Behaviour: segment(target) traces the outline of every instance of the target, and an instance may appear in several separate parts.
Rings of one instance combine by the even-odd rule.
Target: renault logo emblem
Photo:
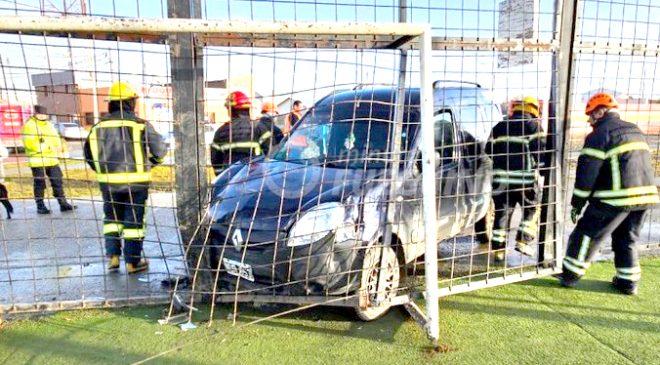
[[[244,242],[241,231],[240,229],[236,229],[233,234],[232,237],[232,242],[235,247],[236,250],[239,251],[241,247],[241,246]]]

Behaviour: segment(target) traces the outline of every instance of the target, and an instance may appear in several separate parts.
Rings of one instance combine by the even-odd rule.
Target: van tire
[[[354,308],[356,316],[361,320],[366,321],[372,321],[381,317],[387,313],[392,306],[388,301],[397,295],[401,278],[401,272],[399,263],[395,252],[393,248],[389,246],[384,247],[379,245],[374,245],[366,249],[362,269],[360,288],[357,293],[359,304]],[[386,270],[385,296],[385,304],[377,305],[372,301],[376,298],[378,281],[381,269]],[[383,255],[383,268],[380,267],[381,251]]]

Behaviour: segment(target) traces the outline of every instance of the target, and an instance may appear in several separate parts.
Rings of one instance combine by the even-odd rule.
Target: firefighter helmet
[[[515,111],[531,113],[535,118],[539,118],[540,114],[540,104],[537,98],[530,96],[521,96],[520,98],[514,98],[511,102],[511,112],[517,112]]]
[[[614,108],[618,108],[618,103],[614,96],[608,93],[602,92],[593,95],[589,100],[586,106],[585,111],[585,115],[589,116],[599,107],[603,106],[609,109]]]
[[[251,103],[250,99],[247,95],[240,91],[234,91],[228,95],[226,104],[227,108],[236,109],[251,109]]]
[[[110,88],[106,101],[113,101],[126,100],[133,99],[138,97],[138,95],[134,88],[129,84],[122,81],[118,81],[113,84]]]
[[[277,108],[273,102],[267,102],[263,103],[261,111],[263,113],[278,113],[278,109]]]

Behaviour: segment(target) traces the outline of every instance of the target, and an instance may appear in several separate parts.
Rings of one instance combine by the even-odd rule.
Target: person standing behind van
[[[523,212],[523,217],[517,232],[515,250],[530,257],[536,252],[531,244],[537,237],[540,206],[539,168],[543,167],[542,153],[545,149],[544,134],[540,120],[540,105],[537,99],[531,96],[526,96],[512,101],[512,113],[510,118],[497,124],[493,129],[486,146],[486,153],[493,159],[493,200],[495,207],[495,214],[491,245],[496,262],[504,260],[509,226],[516,205],[520,205]]]
[[[211,163],[217,177],[224,168],[240,160],[244,160],[249,161],[262,155],[267,152],[270,144],[271,134],[270,130],[263,124],[259,121],[250,119],[250,111],[252,104],[250,98],[241,91],[234,91],[229,94],[226,101],[226,106],[231,118],[230,122],[223,125],[215,132],[214,138],[211,147]]]
[[[304,107],[300,100],[295,100],[292,105],[291,112],[286,116],[283,131],[284,135],[289,135],[290,131],[298,122],[302,117],[303,114],[302,111]]]
[[[270,102],[265,102],[262,106],[262,114],[260,119],[260,123],[264,125],[268,131],[269,129],[271,133],[270,143],[268,151],[264,151],[267,153],[271,150],[273,146],[277,145],[283,138],[283,134],[280,128],[275,125],[275,118],[279,114],[277,108],[274,103]]]

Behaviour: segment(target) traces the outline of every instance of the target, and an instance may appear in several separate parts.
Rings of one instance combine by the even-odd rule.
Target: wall
[[[80,107],[77,85],[56,85],[54,86],[42,86],[36,87],[37,103],[47,108],[50,115],[57,118],[59,120],[69,120],[71,115],[80,115]]]

